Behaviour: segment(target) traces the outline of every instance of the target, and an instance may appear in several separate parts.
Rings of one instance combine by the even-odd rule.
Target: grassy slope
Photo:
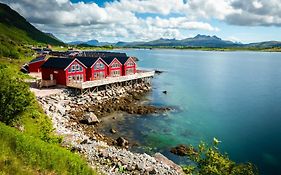
[[[26,111],[20,114],[20,119],[13,123],[14,126],[24,126],[24,131],[20,132],[13,127],[7,126],[0,122],[0,175],[5,174],[96,174],[96,171],[92,170],[87,164],[85,160],[78,155],[67,150],[59,146],[59,142],[61,139],[53,134],[53,130],[52,123],[49,117],[45,115],[42,109],[34,97],[33,101]],[[15,74],[19,73],[19,69],[22,64],[27,61],[30,60],[33,53],[29,47],[31,45],[44,45],[48,44],[57,45],[64,45],[64,44],[45,34],[35,28],[16,12],[11,9],[7,6],[0,3],[0,64],[4,64],[9,66]]]
[[[51,121],[49,117],[45,114],[40,106],[37,102],[34,95],[33,102],[28,106],[27,110],[20,114],[20,119],[12,124],[16,127],[23,126],[24,131],[20,132],[13,127],[7,126],[0,122],[0,174],[76,174],[96,174],[96,171],[91,169],[87,164],[85,160],[76,154],[69,151],[59,146],[61,138],[54,135]],[[2,64],[7,64],[14,73],[18,73],[18,67],[21,62],[20,60],[12,60],[8,61],[5,59],[0,62]]]
[[[37,174],[40,172],[46,174],[94,174],[93,170],[89,167],[87,165],[84,160],[77,155],[54,144],[48,143],[27,134],[23,134],[18,131],[14,128],[9,127],[1,123],[0,124],[0,133],[1,137],[0,152],[0,167],[2,174]]]

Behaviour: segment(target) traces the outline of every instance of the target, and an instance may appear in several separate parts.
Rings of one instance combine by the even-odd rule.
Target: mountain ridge
[[[20,30],[21,34],[25,34],[27,38],[29,38],[34,41],[42,43],[51,44],[63,44],[63,42],[62,42],[57,39],[56,39],[54,35],[50,36],[50,34],[47,34],[39,30],[31,24],[22,16],[17,12],[4,3],[0,3],[0,20],[1,28],[7,28],[11,30],[15,29]],[[2,29],[1,34],[1,36],[6,35],[9,37],[6,32],[5,34]]]
[[[199,34],[195,36],[179,40],[175,39],[160,38],[155,40],[144,42],[129,42],[119,41],[115,43],[103,42],[97,41],[99,40],[91,40],[84,42],[79,42],[79,44],[86,44],[92,46],[99,46],[112,45],[118,47],[138,47],[142,46],[151,47],[159,47],[163,46],[172,47],[180,46],[187,47],[216,47],[220,48],[227,47],[235,47],[233,48],[242,47],[255,47],[264,48],[277,47],[281,47],[281,42],[277,41],[267,41],[252,43],[245,44],[228,40],[224,40],[220,38],[215,35],[212,36]],[[95,43],[91,42],[95,41]],[[74,43],[76,42],[72,42],[70,43]]]

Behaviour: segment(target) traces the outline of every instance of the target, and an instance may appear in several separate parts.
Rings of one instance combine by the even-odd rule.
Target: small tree
[[[183,167],[183,171],[184,170],[186,174],[211,175],[254,175],[258,174],[258,171],[256,167],[251,163],[246,163],[238,164],[233,161],[229,159],[229,157],[225,154],[220,153],[217,147],[218,143],[219,143],[217,139],[214,138],[214,144],[210,146],[204,143],[199,144],[198,149],[193,148],[191,145],[189,149],[194,151],[189,151],[188,156],[193,162],[194,160],[195,165],[191,165]]]
[[[20,113],[24,111],[29,105],[34,98],[33,97],[29,89],[29,87],[23,80],[22,76],[16,71],[10,67],[6,65],[0,64],[0,121],[1,121],[7,124],[11,124],[12,121],[16,120]]]

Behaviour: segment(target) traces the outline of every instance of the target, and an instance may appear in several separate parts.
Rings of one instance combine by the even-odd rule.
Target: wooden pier
[[[104,79],[90,81],[82,82],[69,82],[67,83],[67,87],[69,87],[83,90],[86,89],[102,86],[110,85],[113,84],[126,82],[130,83],[134,81],[141,80],[148,81],[155,75],[155,71],[143,71],[139,70],[137,73],[130,75],[123,76],[117,77],[108,77]]]

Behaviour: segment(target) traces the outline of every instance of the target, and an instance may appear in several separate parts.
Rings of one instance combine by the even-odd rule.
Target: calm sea
[[[201,141],[211,143],[214,136],[223,142],[220,145],[221,151],[229,153],[230,158],[238,162],[245,162],[249,161],[255,163],[262,174],[274,175],[281,174],[281,53],[243,52],[218,52],[196,51],[166,50],[123,50],[129,55],[138,57],[140,61],[138,63],[139,67],[148,69],[152,68],[166,71],[164,73],[157,76],[153,79],[153,90],[147,97],[152,104],[162,106],[172,106],[177,110],[166,115],[154,116],[148,116],[126,117],[116,121],[111,121],[107,123],[109,127],[114,127],[120,132],[117,134],[123,136],[131,141],[136,141],[139,145],[132,148],[137,151],[145,151],[151,153],[159,151],[177,163],[186,163],[186,158],[181,158],[169,153],[170,147],[180,144],[197,144]],[[168,93],[166,94],[162,93],[165,89]]]

